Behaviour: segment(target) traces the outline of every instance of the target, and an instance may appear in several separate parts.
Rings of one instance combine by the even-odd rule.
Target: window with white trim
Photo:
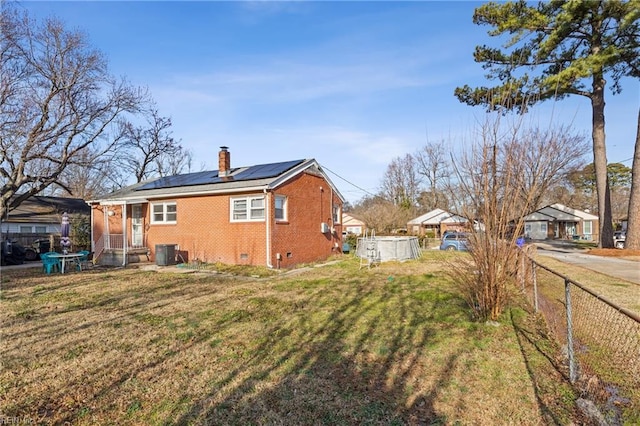
[[[38,233],[42,234],[47,233],[47,225],[42,226],[44,225],[27,226],[23,225],[19,226],[19,233]]]
[[[247,221],[263,221],[265,217],[265,200],[264,196],[259,196],[257,197],[253,197],[231,198],[231,212],[230,219],[232,222]]]
[[[278,221],[287,221],[287,197],[278,195],[275,195],[275,219]]]
[[[176,202],[161,202],[159,203],[152,203],[151,208],[151,224],[175,224],[177,221],[177,207]]]
[[[584,221],[583,224],[583,234],[587,235],[592,234],[592,221]]]
[[[341,210],[340,205],[335,205],[335,203],[332,207],[333,224],[340,224],[341,222]]]

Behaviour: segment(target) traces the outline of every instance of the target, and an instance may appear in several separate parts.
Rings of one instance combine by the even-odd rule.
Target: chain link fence
[[[567,376],[582,394],[596,404],[608,424],[640,424],[640,316],[610,301],[570,278],[538,263],[526,251],[522,251],[519,260],[518,277],[521,288],[536,311],[544,317],[550,332],[562,346]]]

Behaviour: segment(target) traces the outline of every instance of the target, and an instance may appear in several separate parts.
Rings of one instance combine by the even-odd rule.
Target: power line
[[[616,162],[619,163],[623,163],[633,160],[633,157],[631,157],[629,158],[624,160],[618,161]]]
[[[321,164],[321,167],[347,183],[369,195],[375,197],[376,195],[363,188],[362,188],[343,177],[334,172],[325,166]]]

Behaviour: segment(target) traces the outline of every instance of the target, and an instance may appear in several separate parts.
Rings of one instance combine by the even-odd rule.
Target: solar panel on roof
[[[252,166],[234,176],[234,180],[244,180],[261,179],[275,177],[302,163],[305,160],[296,160],[292,161]]]
[[[292,161],[259,165],[249,167],[234,175],[233,170],[230,176],[224,178],[220,178],[217,171],[207,171],[164,177],[155,180],[147,183],[136,189],[137,191],[144,190],[160,189],[187,186],[212,184],[233,181],[244,181],[269,178],[278,176],[285,172],[302,163],[305,160],[296,160]]]
[[[205,171],[201,172],[191,173],[164,177],[154,180],[136,189],[138,190],[145,190],[166,188],[197,185],[217,183],[221,181],[217,174],[217,171]]]

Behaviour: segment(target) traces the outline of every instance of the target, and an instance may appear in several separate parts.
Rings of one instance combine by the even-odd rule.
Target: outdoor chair
[[[77,252],[77,254],[82,254],[82,256],[77,259],[76,269],[79,271],[82,271],[83,267],[86,269],[90,263],[89,258],[90,252],[86,250],[81,251]]]
[[[60,259],[49,256],[52,254],[58,254],[54,252],[48,252],[40,254],[43,266],[43,272],[49,274],[53,271],[54,272],[61,270],[61,263]]]

